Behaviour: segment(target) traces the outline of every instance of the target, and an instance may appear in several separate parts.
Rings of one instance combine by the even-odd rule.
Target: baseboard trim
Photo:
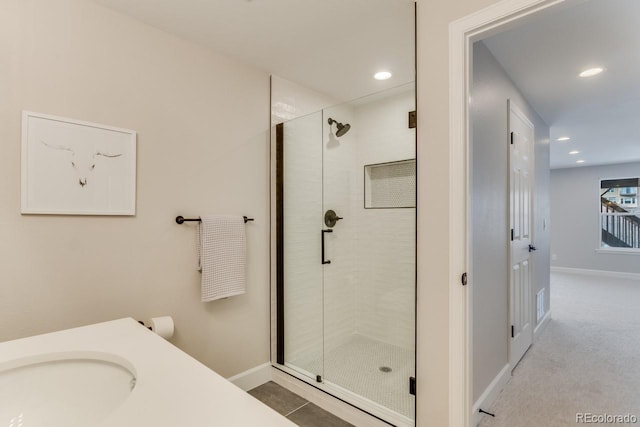
[[[250,390],[272,380],[272,369],[271,364],[268,362],[250,369],[228,378],[228,380],[243,390],[246,391]]]
[[[611,271],[599,270],[583,269],[579,268],[559,267],[551,267],[551,272],[561,273],[578,274],[586,275],[603,277],[620,278],[627,279],[640,280],[640,273],[632,273]]]
[[[507,384],[511,377],[511,366],[507,363],[481,395],[472,408],[472,426],[477,426],[486,415],[479,413],[479,409],[487,410],[491,407],[506,384]]]
[[[540,322],[534,329],[534,341],[536,341],[540,335],[548,325],[551,318],[551,309],[545,313],[545,314]]]

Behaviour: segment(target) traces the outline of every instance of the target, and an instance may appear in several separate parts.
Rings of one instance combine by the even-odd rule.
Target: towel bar
[[[175,220],[177,224],[182,224],[185,222],[190,221],[195,222],[199,222],[202,220],[199,218],[195,218],[191,219],[185,218],[182,216],[177,216]],[[245,224],[246,223],[250,221],[254,221],[254,218],[248,218],[247,216],[243,216]]]

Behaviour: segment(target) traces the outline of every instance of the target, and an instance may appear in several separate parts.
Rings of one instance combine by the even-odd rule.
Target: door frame
[[[516,25],[535,14],[557,5],[578,2],[575,0],[503,0],[449,24],[449,69],[450,73],[449,88],[449,158],[450,162],[449,187],[451,220],[449,224],[450,260],[449,281],[449,427],[471,427],[474,421],[472,371],[473,328],[472,321],[473,272],[471,268],[471,195],[469,191],[471,187],[470,128],[468,106],[472,74],[473,52],[472,46],[474,42]],[[467,286],[461,285],[460,278],[465,272],[468,278]]]

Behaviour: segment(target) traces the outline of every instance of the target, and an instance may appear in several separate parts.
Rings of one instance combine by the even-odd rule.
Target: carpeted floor
[[[619,279],[553,272],[551,279],[551,296],[552,318],[546,329],[529,350],[515,370],[513,376],[489,411],[495,413],[496,417],[485,416],[480,425],[484,427],[495,426],[507,427],[532,426],[549,427],[578,425],[575,414],[582,413],[617,415],[635,415],[640,425],[640,280]],[[622,425],[619,423],[600,423],[597,425]]]

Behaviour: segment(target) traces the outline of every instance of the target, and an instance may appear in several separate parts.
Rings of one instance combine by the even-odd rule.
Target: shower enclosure
[[[330,108],[276,125],[272,136],[273,194],[273,229],[275,261],[273,362],[276,367],[392,424],[402,426],[415,425],[415,333],[415,237],[416,199],[415,122],[411,120],[415,107],[415,89],[413,83]]]

